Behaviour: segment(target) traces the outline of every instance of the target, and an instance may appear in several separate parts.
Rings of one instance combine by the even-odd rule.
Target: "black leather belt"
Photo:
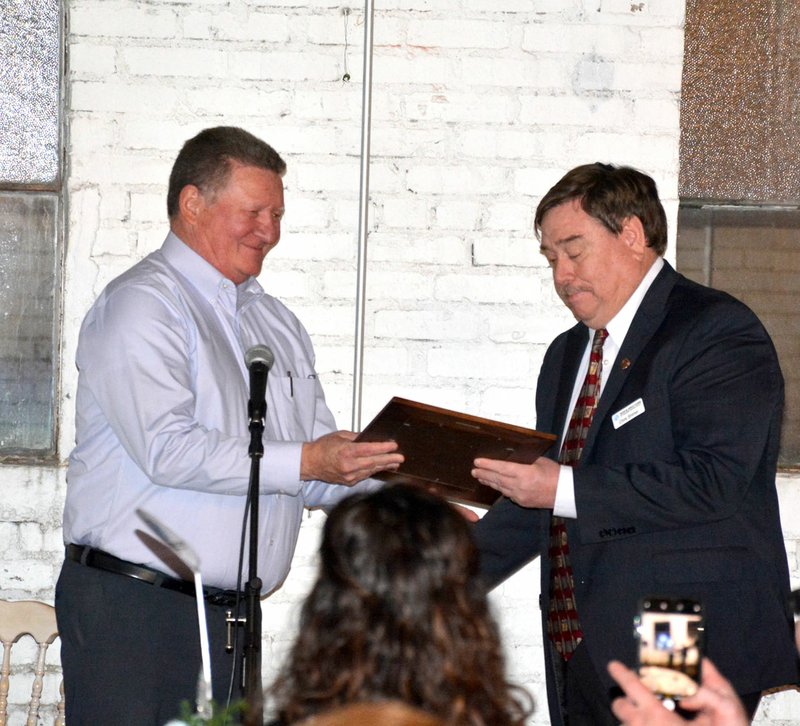
[[[170,576],[155,569],[123,560],[106,552],[86,546],[73,544],[67,544],[65,551],[66,559],[76,562],[85,566],[129,577],[162,588],[179,592],[195,598],[195,583]],[[242,602],[244,595],[236,591],[203,586],[204,598],[210,604],[230,607],[236,605],[237,599]]]

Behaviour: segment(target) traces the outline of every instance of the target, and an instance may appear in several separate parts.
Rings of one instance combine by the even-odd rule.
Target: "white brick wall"
[[[376,4],[369,256],[363,420],[367,420],[393,394],[532,426],[534,382],[546,344],[571,322],[551,288],[531,234],[532,214],[538,197],[572,165],[597,159],[637,165],[654,175],[674,221],[676,205],[683,6],[671,0],[388,0]],[[6,467],[0,522],[0,595],[49,599],[60,563],[60,515],[65,486],[63,461],[73,441],[74,353],[80,319],[104,284],[161,243],[166,227],[164,198],[170,165],[181,142],[208,124],[240,124],[272,143],[288,160],[284,241],[266,262],[263,283],[296,310],[314,338],[326,394],[343,428],[351,423],[354,308],[360,145],[363,8],[321,0],[95,0],[63,0],[69,15],[67,107],[68,209],[59,468]],[[512,676],[533,691],[540,706],[531,723],[546,723],[537,605],[537,567],[534,563],[491,595],[502,628]],[[322,515],[305,518],[293,570],[283,589],[264,603],[264,678],[268,683],[290,640],[299,605],[314,576],[314,558]],[[800,498],[795,474],[778,480],[794,585],[800,584]],[[800,695],[791,692],[766,698],[758,723],[799,723]],[[344,83],[346,21],[348,44],[345,64],[353,80]]]

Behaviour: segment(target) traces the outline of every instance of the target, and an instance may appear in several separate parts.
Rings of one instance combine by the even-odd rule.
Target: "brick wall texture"
[[[572,165],[595,160],[634,164],[656,178],[673,227],[677,208],[678,142],[684,6],[671,0],[384,0],[375,12],[366,284],[362,421],[369,420],[393,394],[533,427],[535,378],[547,343],[572,322],[555,295],[532,233],[532,213],[540,195]],[[80,320],[105,283],[159,245],[166,231],[165,192],[170,165],[181,143],[206,125],[238,124],[271,142],[288,161],[283,241],[267,260],[261,282],[296,311],[311,332],[327,397],[343,429],[352,425],[365,8],[329,0],[66,0],[68,67],[65,87],[67,212],[59,425],[60,467],[6,467],[0,517],[0,597],[50,599],[61,558],[60,516],[65,488],[64,463],[74,437],[75,349]],[[540,704],[530,724],[547,723],[538,610],[538,565],[531,564],[491,596],[502,628],[511,677],[529,689]],[[293,570],[282,590],[264,602],[264,681],[269,682],[293,635],[299,605],[313,578],[321,514],[305,518]],[[794,586],[800,585],[800,497],[797,474],[778,477]],[[758,713],[759,724],[799,724],[800,693],[769,695]],[[668,259],[675,260],[673,228]]]

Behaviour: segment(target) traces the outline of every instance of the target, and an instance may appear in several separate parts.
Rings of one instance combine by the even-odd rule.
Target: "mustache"
[[[577,293],[582,292],[589,292],[588,288],[580,286],[566,285],[557,288],[557,293],[559,297],[564,298],[569,297]]]

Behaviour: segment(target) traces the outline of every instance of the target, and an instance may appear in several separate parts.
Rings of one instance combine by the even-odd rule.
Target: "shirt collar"
[[[616,344],[617,348],[621,347],[623,341],[626,336],[642,300],[658,274],[663,267],[664,261],[662,257],[658,256],[649,269],[638,286],[617,314],[606,326],[609,336]]]
[[[162,246],[162,252],[167,262],[183,275],[207,299],[213,301],[219,297],[221,288],[228,290],[235,285],[199,254],[193,250],[170,230]],[[263,289],[255,278],[251,277],[236,287],[237,295],[237,308],[241,309],[247,303],[264,294]]]

